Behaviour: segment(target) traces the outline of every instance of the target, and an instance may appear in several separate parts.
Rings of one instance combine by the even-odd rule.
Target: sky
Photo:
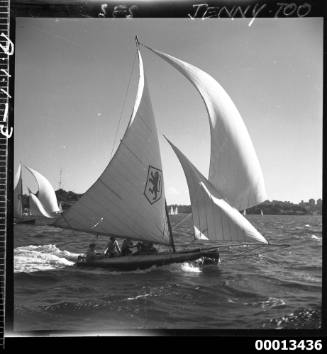
[[[211,75],[220,83],[231,97],[240,112],[249,132],[262,168],[268,199],[298,202],[311,198],[319,199],[322,195],[323,18],[282,19],[256,19],[250,27],[248,19],[208,19],[204,20],[174,19],[64,19],[16,18],[15,71],[14,167],[16,171],[20,162],[42,173],[58,190],[61,170],[61,188],[79,193],[85,192],[96,180],[108,164],[123,135],[132,112],[136,94],[138,70],[134,37],[137,33],[141,42],[197,66]],[[143,48],[141,50],[159,134],[167,203],[189,204],[189,196],[185,176],[176,156],[162,135],[166,135],[192,162],[204,175],[208,175],[210,155],[209,119],[203,102],[197,91],[183,76],[161,59]],[[23,169],[24,192],[28,187],[36,192],[37,186],[27,169]]]

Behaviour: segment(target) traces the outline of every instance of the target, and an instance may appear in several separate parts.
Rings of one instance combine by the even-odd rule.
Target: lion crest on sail
[[[149,166],[148,171],[144,194],[150,204],[153,204],[161,198],[162,194],[162,171],[152,166]]]

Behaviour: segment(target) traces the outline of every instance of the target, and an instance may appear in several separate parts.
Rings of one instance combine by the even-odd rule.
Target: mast
[[[169,232],[169,236],[171,245],[174,253],[176,252],[173,238],[172,230],[169,217],[168,213],[168,209],[166,201],[165,202],[165,208],[167,219],[168,226]]]
[[[135,37],[136,47],[139,48],[140,44],[139,40],[138,39],[137,35],[135,35]]]
[[[23,192],[22,179],[21,162],[18,167],[17,173],[16,173],[14,181],[14,216],[17,217],[21,217],[23,214],[23,209],[22,198]]]
[[[59,182],[59,189],[61,189],[62,183],[62,168],[60,169]]]

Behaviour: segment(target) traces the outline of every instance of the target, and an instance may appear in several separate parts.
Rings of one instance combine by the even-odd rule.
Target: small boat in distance
[[[25,166],[28,171],[33,175],[38,185],[38,190],[36,193],[32,193],[28,186],[29,198],[29,212],[24,214],[23,209],[22,201],[23,191],[22,169],[20,164],[15,177],[14,188],[14,222],[17,224],[23,223],[34,224],[37,218],[43,218],[51,219],[57,216],[61,212],[58,206],[57,198],[54,190],[49,181],[41,174],[37,171],[31,168]]]
[[[166,202],[158,134],[138,40],[136,39],[139,64],[139,78],[137,92],[133,111],[125,133],[114,155],[100,176],[78,201],[67,210],[54,222],[54,226],[98,235],[153,243],[167,246],[169,250],[154,254],[121,256],[109,258],[103,256],[90,260],[80,257],[76,265],[86,267],[103,267],[114,270],[131,270],[173,263],[198,260],[205,257],[218,261],[219,256],[218,247],[247,244],[267,244],[266,240],[238,211],[259,203],[265,196],[261,170],[251,141],[244,124],[235,106],[223,88],[210,76],[194,66],[166,54],[147,48],[167,61],[180,71],[196,86],[204,100],[209,114],[211,133],[211,154],[209,178],[204,177],[181,151],[166,138],[179,160],[185,173],[190,195],[194,229],[193,249],[184,245],[176,250]],[[194,242],[199,239],[201,244],[194,248]],[[178,210],[170,208],[174,214]]]
[[[178,213],[178,207],[176,206],[175,208],[172,206],[171,205],[169,215],[177,215]]]
[[[24,213],[23,211],[23,207],[22,198],[23,194],[22,173],[21,164],[19,164],[17,172],[14,179],[14,191],[13,195],[14,199],[14,223],[35,224],[35,219],[34,217],[29,215],[29,213]]]

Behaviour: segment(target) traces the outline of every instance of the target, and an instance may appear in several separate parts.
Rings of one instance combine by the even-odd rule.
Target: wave
[[[39,246],[31,245],[14,248],[14,273],[29,273],[39,271],[45,271],[64,268],[65,267],[74,265],[75,261],[76,261],[79,254],[69,252],[65,250],[61,250],[52,244],[42,245]]]
[[[136,297],[130,297],[126,299],[128,300],[136,300],[140,298],[144,298],[152,295],[149,293],[148,294],[144,294],[135,296]]]
[[[259,306],[264,309],[275,308],[280,308],[286,306],[286,301],[280,298],[270,297],[268,299],[257,302],[253,302],[249,303],[245,302],[244,305],[248,305],[252,306],[259,307]]]
[[[319,242],[323,241],[322,240],[322,237],[317,236],[313,234],[311,235],[311,239],[315,240]]]
[[[264,323],[263,326],[265,328],[288,329],[316,329],[321,327],[321,309],[317,306],[310,308],[300,308],[293,312],[281,317],[272,319],[268,323]]]

